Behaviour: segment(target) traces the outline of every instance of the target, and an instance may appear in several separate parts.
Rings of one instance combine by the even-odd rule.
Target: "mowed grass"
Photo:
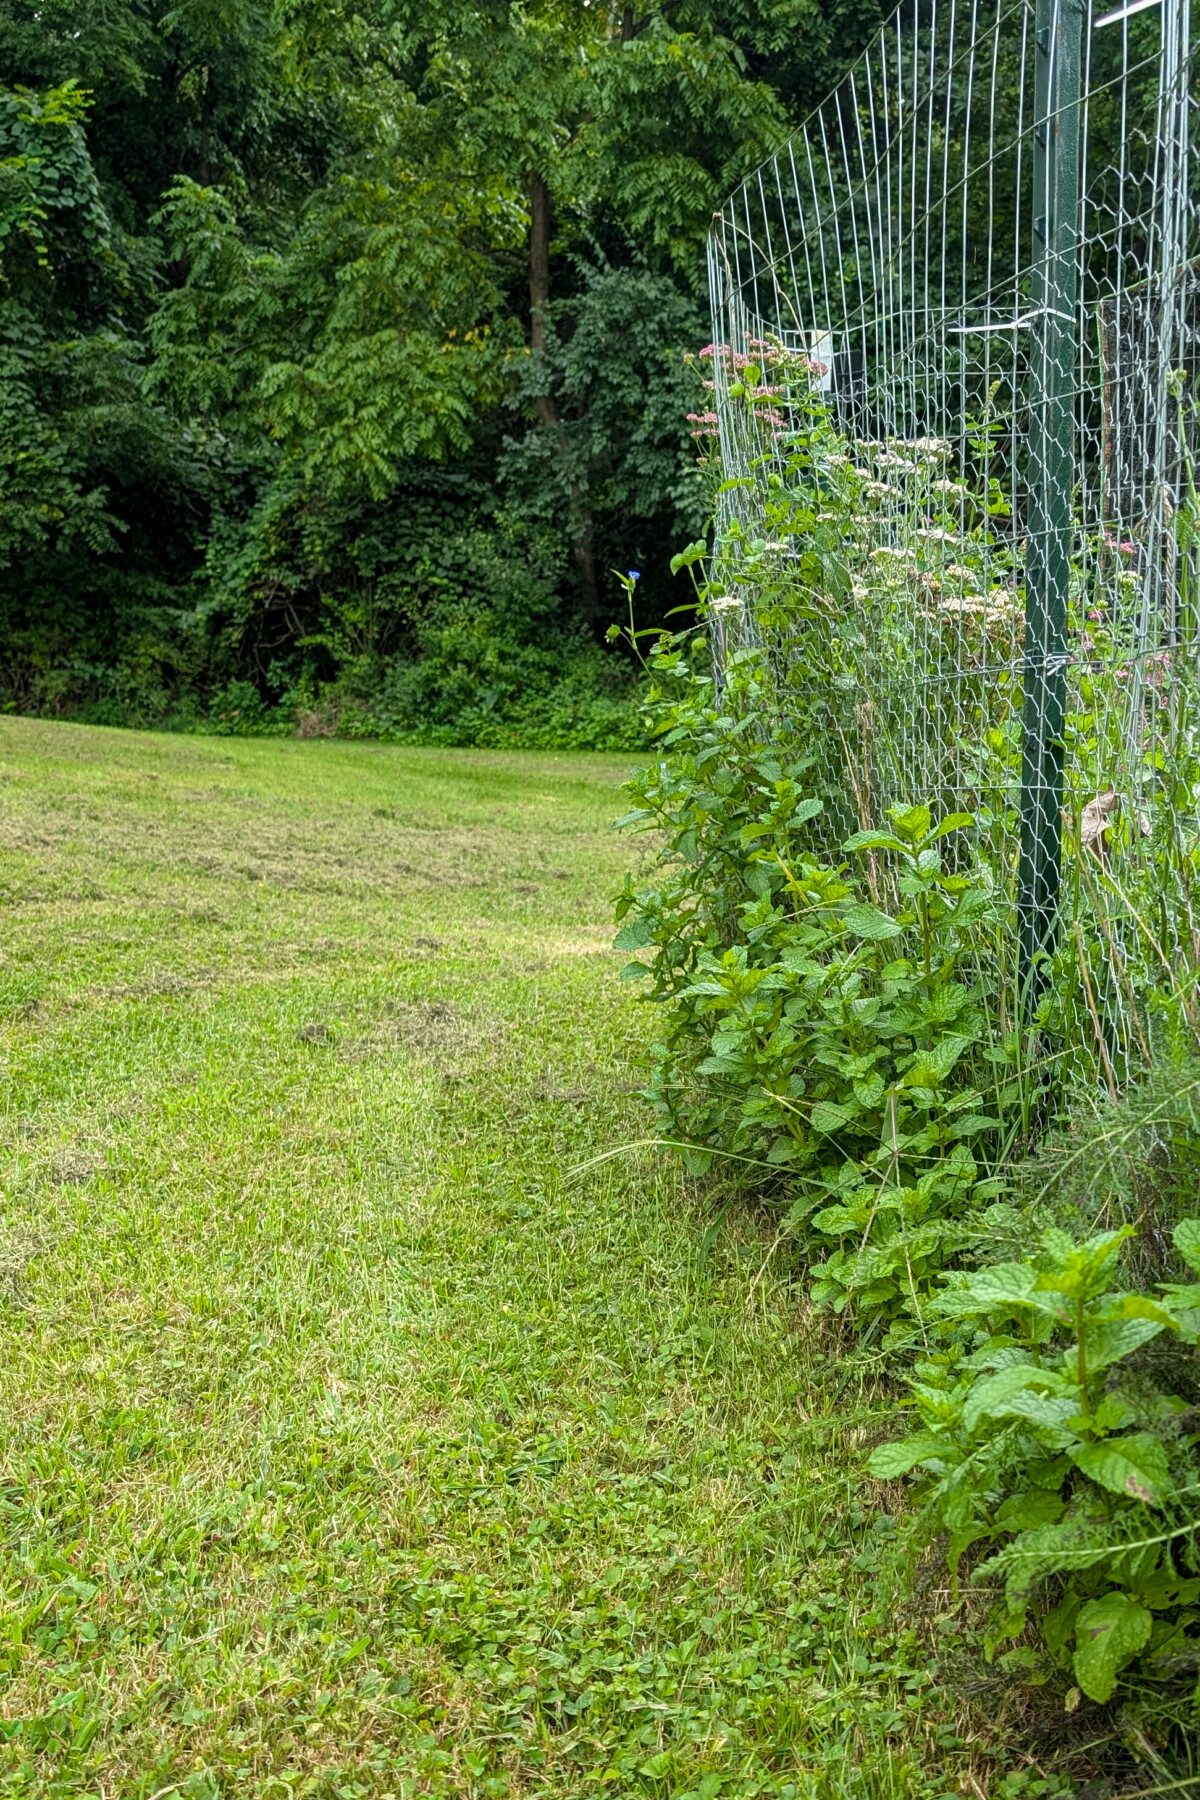
[[[621,760],[144,736],[0,720],[4,1167],[0,1243],[0,1506],[4,1545],[0,1707],[0,1793],[44,1796],[727,1796],[922,1796],[985,1792],[928,1644],[902,1627],[889,1568],[890,1521],[861,1466],[879,1408],[839,1371],[836,1341],[806,1318],[770,1256],[771,1228],[738,1209],[713,1233],[713,1195],[689,1188],[669,1157],[645,1148],[569,1173],[651,1129],[637,1096],[650,1023],[611,949],[610,899],[639,847],[613,835]]]

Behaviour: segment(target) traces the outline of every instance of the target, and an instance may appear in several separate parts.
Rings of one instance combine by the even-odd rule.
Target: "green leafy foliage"
[[[437,462],[471,447],[473,415],[498,398],[503,335],[497,340],[491,317],[500,299],[483,258],[465,243],[462,214],[478,215],[478,195],[459,196],[451,183],[420,184],[403,165],[383,160],[365,163],[331,190],[321,190],[305,208],[286,253],[272,254],[247,245],[227,198],[179,176],[157,219],[169,254],[189,271],[184,282],[165,297],[146,327],[154,357],[147,384],[179,405],[263,431],[281,452],[285,482],[292,465],[308,485],[320,474],[322,490],[333,500],[362,491],[378,499],[394,488],[403,460],[421,455]]]
[[[142,395],[138,349],[124,323],[145,275],[144,260],[109,206],[86,142],[88,98],[72,80],[38,94],[20,87],[0,91],[0,636],[0,690],[10,706],[50,709],[91,682],[121,641],[127,674],[138,686],[158,686],[160,667],[186,665],[174,603],[224,460],[221,449],[206,457],[200,435],[179,425]]]
[[[79,402],[96,420],[112,387],[129,386],[119,335],[102,331],[83,343],[72,341],[70,296],[55,289],[86,271],[108,286],[113,272],[112,231],[83,137],[86,97],[70,82],[41,96],[19,89],[0,94],[0,337],[3,380],[0,384],[0,421],[6,452],[0,476],[0,568],[51,540],[82,544],[92,555],[111,547],[120,523],[106,505],[107,488],[93,477],[94,459],[83,432],[71,429]],[[76,398],[63,430],[63,399]]]
[[[679,1145],[695,1173],[716,1166],[778,1206],[813,1303],[843,1314],[905,1367],[919,1431],[876,1448],[869,1467],[878,1480],[916,1479],[924,1534],[944,1543],[956,1589],[961,1566],[999,1594],[986,1639],[991,1655],[1016,1634],[1040,1629],[1043,1649],[1006,1651],[1005,1667],[1044,1680],[1058,1669],[1096,1703],[1150,1681],[1175,1681],[1200,1657],[1200,1567],[1194,1566],[1194,1493],[1200,1489],[1191,1409],[1194,1370],[1179,1394],[1161,1374],[1198,1335],[1200,1286],[1129,1281],[1131,1227],[1074,1234],[1054,1224],[1041,1235],[1002,1197],[1012,1151],[1030,1132],[1028,1044],[1062,1016],[1058,989],[1016,1030],[1003,986],[1009,915],[1002,876],[988,856],[988,819],[912,803],[873,813],[865,764],[855,766],[851,701],[871,660],[905,650],[886,638],[895,567],[876,547],[871,485],[798,369],[768,347],[725,368],[750,441],[784,381],[796,416],[765,503],[772,541],[753,540],[734,522],[706,565],[706,546],[694,542],[673,563],[692,577],[706,631],[659,638],[649,657],[658,760],[634,774],[625,826],[654,832],[662,851],[654,880],[627,883],[617,906],[630,979],[645,980],[663,1019],[650,1093],[665,1141]],[[907,487],[884,496],[924,520],[943,488],[943,446],[927,442],[903,458]],[[758,595],[756,621],[802,620],[785,663],[739,627],[747,591]],[[1188,1269],[1200,1261],[1200,1228],[1185,1219],[1173,1247]],[[959,534],[955,579],[970,580],[971,545]],[[830,857],[831,821],[858,813],[859,830],[839,829]],[[981,488],[977,547],[992,529]]]
[[[650,1091],[665,1139],[680,1144],[697,1173],[719,1160],[781,1196],[815,1304],[891,1321],[890,1344],[924,1346],[910,1385],[921,1431],[875,1450],[870,1472],[886,1481],[917,1471],[927,1529],[945,1533],[952,1570],[979,1544],[992,1550],[974,1574],[1004,1588],[988,1637],[992,1650],[1040,1616],[1046,1645],[1090,1699],[1107,1701],[1127,1669],[1170,1670],[1194,1653],[1200,1568],[1193,1568],[1187,1495],[1200,1485],[1186,1403],[1138,1375],[1141,1354],[1163,1334],[1195,1343],[1200,1327],[1200,1285],[1167,1282],[1155,1296],[1118,1285],[1128,1226],[1081,1241],[1051,1228],[1033,1258],[974,1267],[998,1187],[979,1158],[994,1153],[1016,1090],[978,983],[978,934],[994,928],[995,895],[964,858],[950,871],[943,852],[972,822],[962,815],[936,820],[924,805],[893,809],[888,826],[854,833],[835,867],[811,847],[823,801],[808,790],[814,757],[801,732],[780,726],[757,652],[736,653],[718,695],[695,639],[663,639],[651,654],[662,759],[634,775],[625,826],[655,831],[664,847],[657,881],[627,885],[618,902],[619,947],[635,955],[625,974],[644,981],[666,1017]],[[1174,1233],[1177,1255],[1200,1272],[1200,1225],[1186,1219]]]
[[[830,867],[812,850],[809,828],[823,802],[807,790],[811,751],[773,726],[760,661],[752,651],[733,658],[719,699],[709,674],[695,671],[687,641],[667,641],[650,658],[660,698],[656,726],[671,756],[636,773],[627,790],[636,803],[624,823],[663,834],[663,878],[649,886],[628,885],[618,904],[619,947],[652,953],[625,972],[651,981],[651,996],[671,1009],[651,1088],[666,1137],[687,1142],[690,1165],[702,1170],[716,1155],[777,1172],[796,1193],[786,1217],[815,1255],[812,1296],[837,1310],[919,1315],[931,1283],[963,1240],[962,1218],[981,1184],[976,1148],[999,1129],[994,1065],[986,1059],[987,1021],[974,975],[974,936],[991,911],[989,891],[972,874],[946,868],[939,846],[972,822],[962,815],[935,822],[926,807],[896,808],[888,829],[858,833],[845,844],[850,862]]]
[[[577,290],[553,309],[549,344],[537,367],[528,366],[515,400],[535,413],[523,433],[507,433],[497,469],[508,507],[526,524],[550,529],[567,514],[575,494],[586,491],[601,519],[628,520],[647,515],[662,520],[672,541],[701,527],[701,494],[693,442],[680,428],[690,408],[699,403],[701,391],[694,370],[682,359],[678,346],[696,341],[702,329],[699,308],[671,279],[643,267],[598,266],[580,259],[572,271]],[[623,543],[615,532],[602,547],[611,560],[661,560],[646,540]],[[548,386],[555,396],[557,417],[552,424],[537,419],[536,395]]]
[[[869,1468],[882,1479],[920,1468],[928,1526],[947,1532],[952,1568],[974,1543],[999,1545],[973,1572],[984,1583],[1004,1582],[1003,1597],[992,1612],[991,1645],[1023,1631],[1034,1594],[1049,1608],[1043,1632],[1050,1652],[1071,1668],[1083,1694],[1108,1701],[1125,1666],[1143,1653],[1151,1670],[1191,1653],[1200,1587],[1188,1498],[1200,1483],[1187,1405],[1136,1376],[1137,1353],[1163,1333],[1189,1329],[1189,1290],[1170,1286],[1157,1297],[1116,1287],[1127,1227],[1080,1242],[1052,1227],[1034,1259],[948,1275],[929,1311],[944,1347],[918,1365],[911,1383],[912,1402],[924,1429],[874,1451]],[[1180,1254],[1191,1254],[1200,1228],[1187,1220],[1175,1232]]]
[[[369,4],[350,14],[247,0],[157,8],[138,0],[87,8],[13,0],[0,19],[0,705],[118,722],[198,724],[221,717],[229,681],[250,682],[271,729],[316,706],[352,726],[401,719],[404,732],[590,744],[638,741],[630,659],[581,650],[580,632],[599,642],[621,599],[609,568],[638,566],[643,621],[668,605],[664,543],[697,532],[702,494],[688,418],[702,396],[682,351],[698,341],[703,236],[714,204],[784,131],[788,114],[775,89],[796,49],[773,7],[661,7],[643,16],[540,0],[495,6]],[[447,473],[463,504],[433,556],[443,566],[436,610],[362,569],[364,544],[424,504],[434,475]],[[450,665],[479,668],[476,699],[443,696]],[[327,617],[365,610],[385,628],[340,633]],[[523,630],[514,632],[511,596],[520,586],[539,595]],[[545,259],[538,343],[530,289],[539,253]],[[826,22],[793,7],[789,22],[828,38]],[[501,572],[481,604],[477,571],[487,561]],[[531,195],[538,183],[547,209],[535,233]],[[369,679],[354,637],[371,638]]]

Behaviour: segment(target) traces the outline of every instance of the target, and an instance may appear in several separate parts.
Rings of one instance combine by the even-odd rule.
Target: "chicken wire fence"
[[[1067,1029],[1113,1087],[1157,1030],[1196,1024],[1191,978],[1200,960],[1200,627],[1196,458],[1200,456],[1198,211],[1188,177],[1198,120],[1187,0],[1139,0],[1100,17],[1067,0],[916,0],[902,9],[807,126],[734,194],[715,220],[709,243],[712,411],[698,425],[718,438],[721,475],[710,616],[719,680],[751,661],[772,690],[772,707],[810,742],[828,851],[854,831],[885,825],[889,805],[921,803],[974,820],[953,839],[1010,901],[1001,983],[1015,1009],[1071,969],[1077,1017]]]

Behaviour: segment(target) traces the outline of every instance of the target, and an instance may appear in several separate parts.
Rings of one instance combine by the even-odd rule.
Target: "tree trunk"
[[[550,195],[543,179],[537,171],[530,176],[530,249],[529,272],[530,309],[530,347],[536,386],[549,385],[545,359],[548,348],[548,316],[550,300],[549,246],[551,219]],[[569,476],[569,533],[585,616],[590,630],[599,630],[601,599],[593,545],[592,517],[586,485]],[[558,452],[569,470],[570,449],[553,394],[548,391],[535,393],[535,406],[540,425],[556,430]]]
[[[579,579],[585,614],[589,629],[595,634],[599,634],[601,603],[600,589],[592,538],[592,523],[585,495],[579,497],[578,492],[572,496],[573,555]]]
[[[551,216],[550,197],[543,178],[536,171],[530,178],[530,253],[529,282],[531,310],[530,349],[539,381],[546,372],[536,367],[544,359],[548,343],[547,320],[550,297],[549,246]],[[552,395],[539,393],[536,398],[536,407],[539,420],[543,425],[552,426],[558,423],[557,409]]]

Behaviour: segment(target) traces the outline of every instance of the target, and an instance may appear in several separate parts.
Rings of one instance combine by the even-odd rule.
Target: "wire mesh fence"
[[[1064,1040],[1114,1088],[1159,1032],[1196,1028],[1192,981],[1200,956],[1200,525],[1196,467],[1200,452],[1200,211],[1190,183],[1198,116],[1187,0],[1140,0],[1099,17],[1068,0],[917,0],[900,11],[808,125],[728,201],[710,235],[713,411],[722,467],[711,618],[719,672],[750,658],[771,686],[779,715],[809,737],[827,848],[885,821],[889,805],[919,803],[973,817],[960,842],[1008,899],[1012,929],[998,948],[1001,1010],[1013,1015],[1053,985]]]

